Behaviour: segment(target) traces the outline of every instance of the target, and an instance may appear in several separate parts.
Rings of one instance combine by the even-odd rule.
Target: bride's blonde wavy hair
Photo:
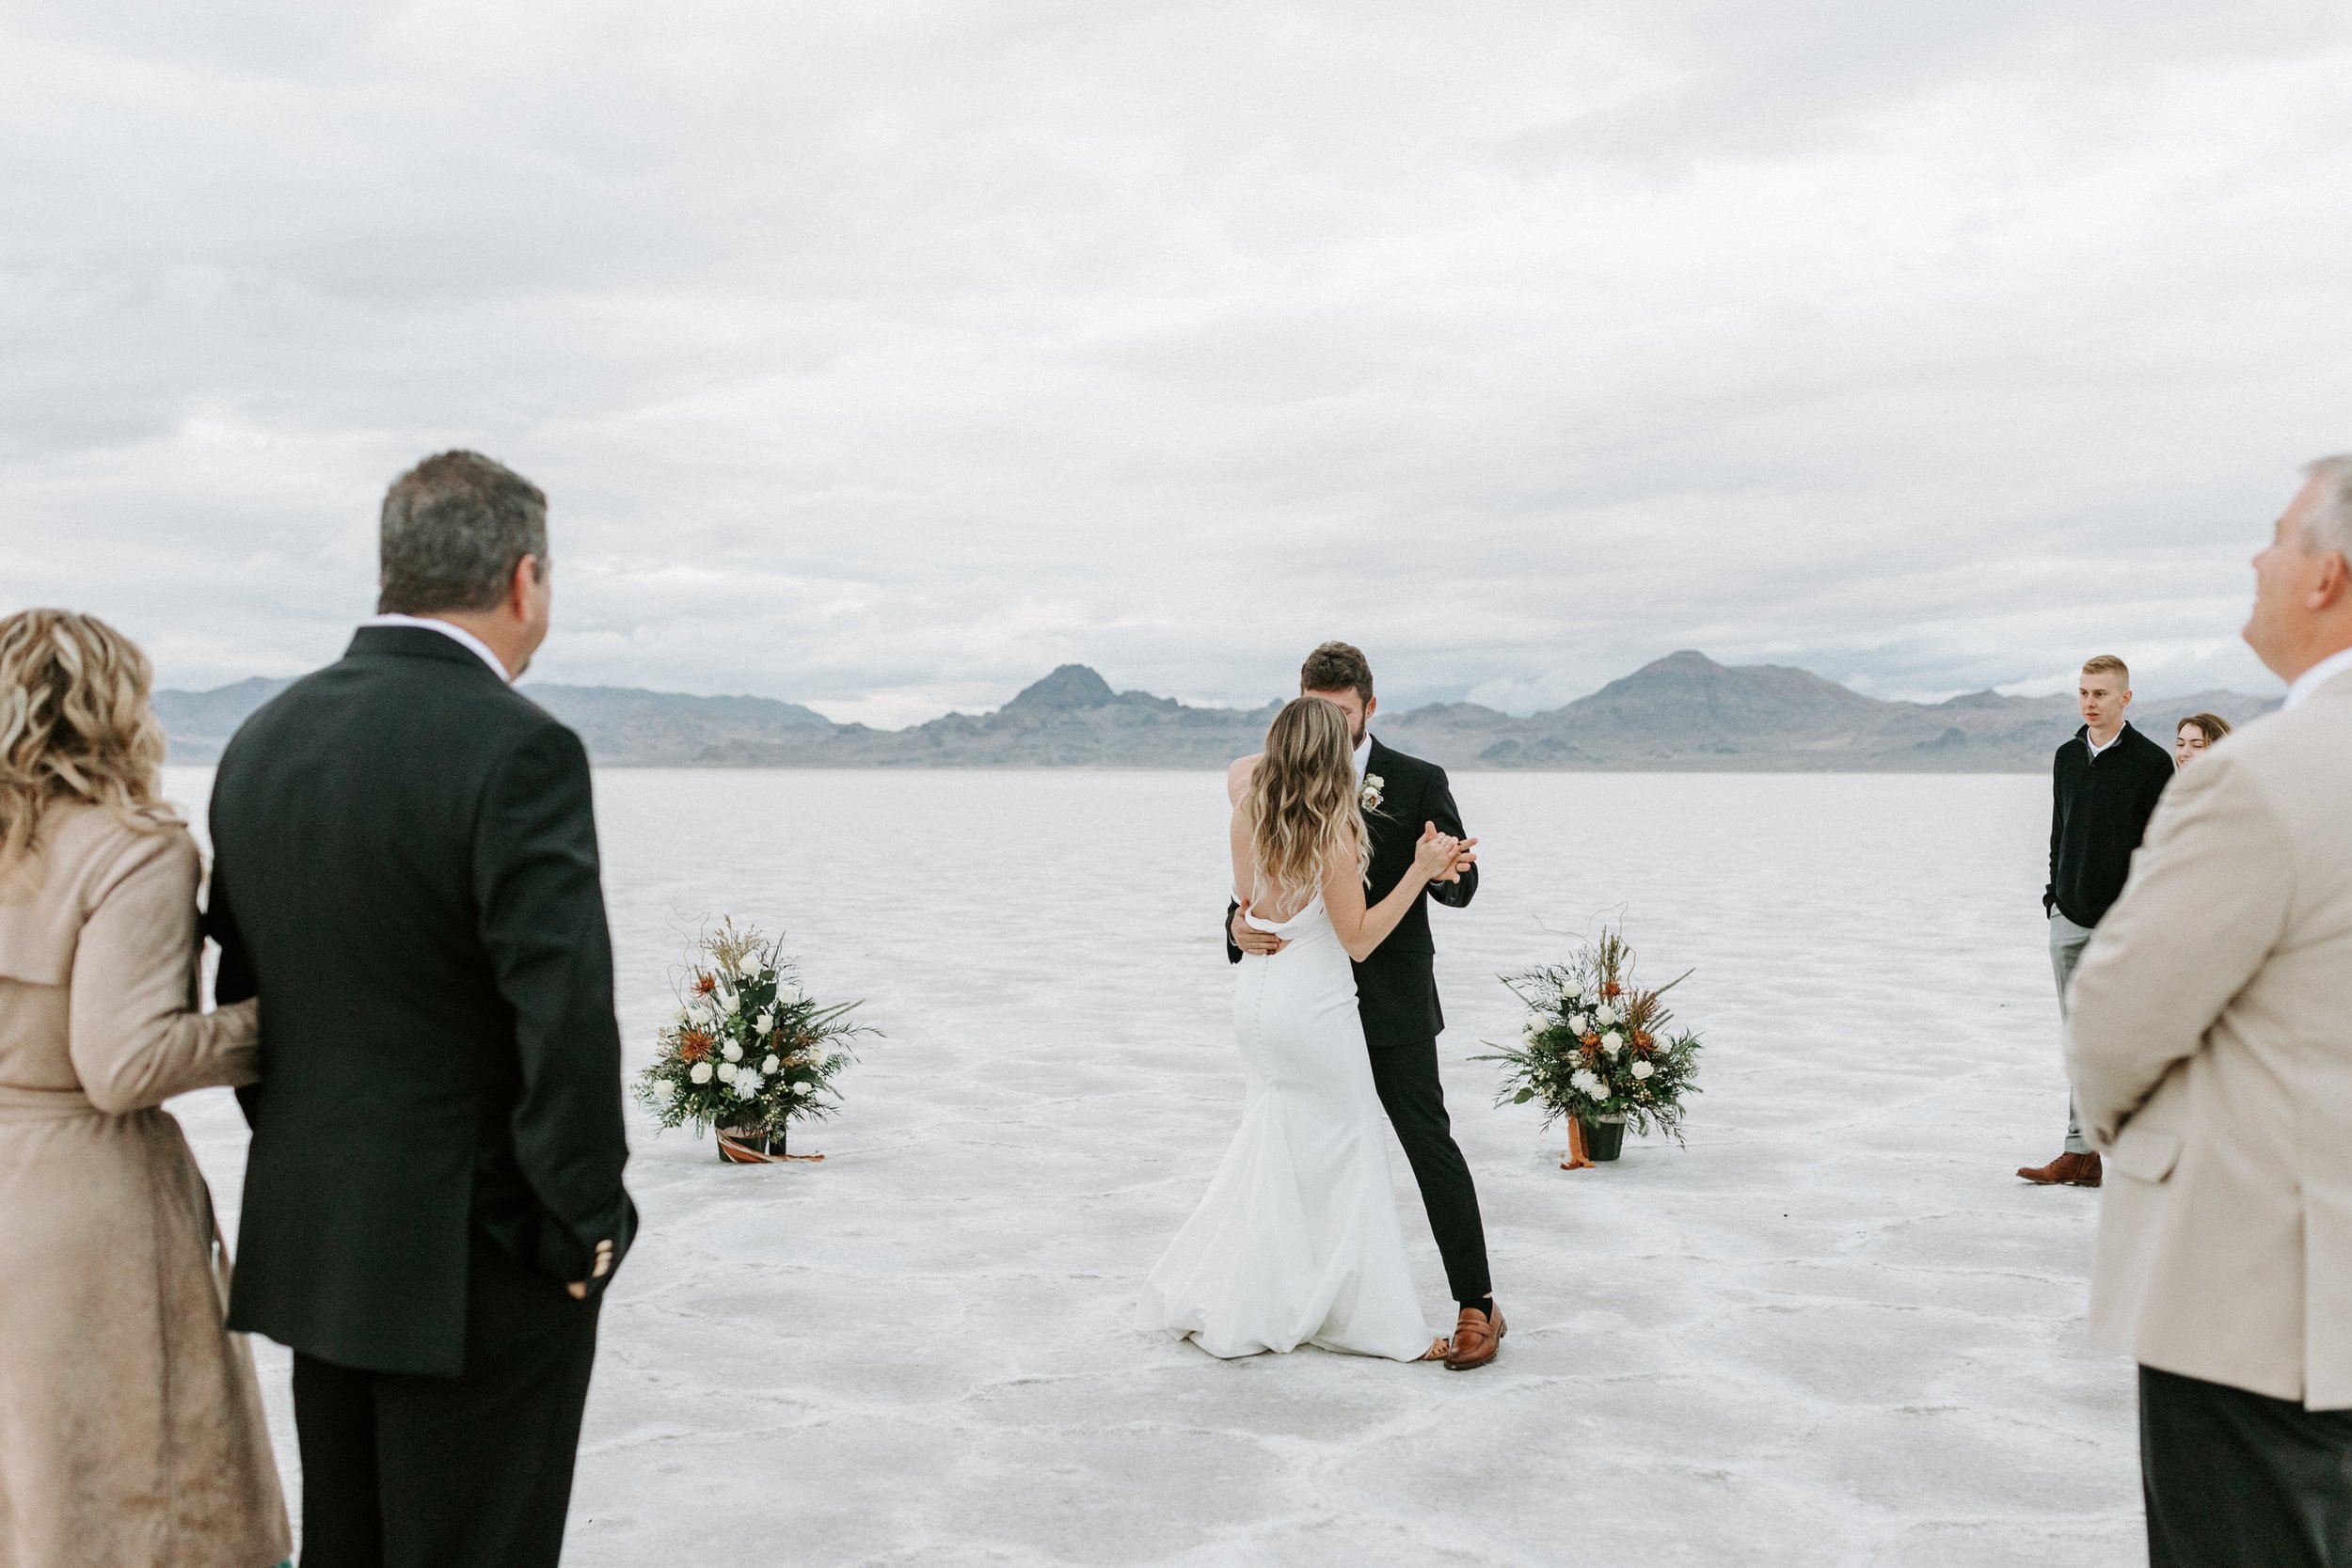
[[[1272,894],[1284,902],[1307,903],[1333,855],[1352,855],[1360,877],[1368,872],[1371,852],[1353,769],[1354,743],[1346,715],[1335,705],[1319,697],[1299,697],[1289,702],[1276,716],[1243,801],[1251,833],[1258,898]]]
[[[37,847],[42,816],[54,801],[77,800],[110,808],[128,825],[151,831],[177,819],[158,797],[166,739],[150,700],[151,667],[135,644],[95,616],[36,608],[0,618],[0,869],[13,866]]]

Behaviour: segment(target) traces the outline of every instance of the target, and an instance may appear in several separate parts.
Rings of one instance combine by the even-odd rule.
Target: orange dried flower
[[[715,974],[705,973],[696,974],[691,988],[695,994],[706,997],[714,993],[718,983]]]
[[[1636,1030],[1633,1036],[1633,1042],[1637,1049],[1647,1051],[1654,1045],[1654,1037],[1645,1031]]]
[[[677,1053],[680,1059],[691,1064],[707,1059],[711,1055],[714,1043],[712,1037],[700,1030],[691,1029],[682,1032],[678,1037]]]
[[[1600,1036],[1597,1033],[1588,1033],[1581,1037],[1581,1044],[1586,1048],[1588,1052],[1596,1049],[1600,1045]]]
[[[1604,998],[1614,999],[1623,994],[1623,987],[1617,982],[1613,980],[1606,983],[1603,988]]]

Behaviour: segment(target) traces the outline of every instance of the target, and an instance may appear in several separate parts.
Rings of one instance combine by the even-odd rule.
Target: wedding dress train
[[[1147,1277],[1136,1327],[1184,1336],[1220,1358],[1292,1350],[1303,1342],[1334,1351],[1415,1361],[1432,1345],[1407,1267],[1387,1152],[1384,1116],[1374,1086],[1350,963],[1319,896],[1281,925],[1249,922],[1289,941],[1278,955],[1244,955],[1238,967],[1233,1020],[1247,1083],[1243,1120],[1202,1200]]]

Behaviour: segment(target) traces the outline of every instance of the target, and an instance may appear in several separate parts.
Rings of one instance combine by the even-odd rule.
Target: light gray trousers
[[[2049,948],[2063,1023],[2068,1016],[2068,992],[2071,980],[2082,952],[2092,936],[2093,928],[2077,925],[2055,910],[2049,915]],[[2083,1133],[2070,1089],[2067,1128],[2063,1148],[2069,1153],[2089,1153],[2092,1151]]]

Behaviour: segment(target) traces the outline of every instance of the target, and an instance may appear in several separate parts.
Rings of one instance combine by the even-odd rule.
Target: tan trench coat
[[[2246,724],[2169,784],[2122,895],[2090,941],[2072,984],[2068,1067],[2088,1137],[2108,1155],[2090,1317],[2093,1339],[2152,1367],[2327,1410],[2352,1409],[2352,674],[2329,681],[2296,708]]]
[[[103,810],[72,804],[44,816],[40,853],[0,879],[0,1568],[267,1568],[288,1554],[288,1524],[247,1345],[223,1329],[224,1293],[213,1255],[215,1228],[208,1191],[175,1119],[158,1108],[167,1098],[200,1086],[250,1082],[258,1068],[252,1006],[198,1013],[197,850],[183,829],[141,833]]]

